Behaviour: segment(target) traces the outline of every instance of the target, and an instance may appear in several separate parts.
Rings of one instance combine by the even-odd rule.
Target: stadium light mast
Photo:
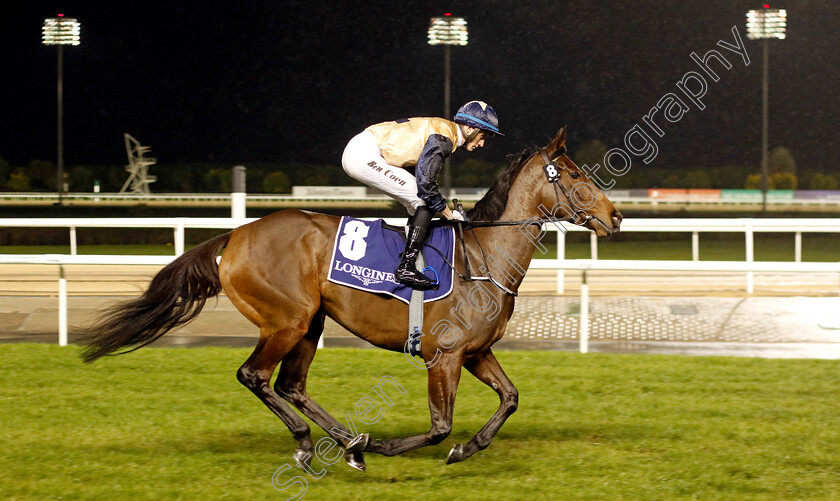
[[[768,103],[769,87],[768,76],[769,54],[769,40],[773,38],[786,39],[786,27],[787,15],[785,9],[770,9],[768,4],[763,4],[764,9],[748,11],[746,24],[748,39],[762,39],[763,65],[762,90],[762,159],[761,164],[762,180],[761,184],[762,194],[762,212],[767,210],[767,199],[769,184],[769,167],[768,150],[769,146],[768,119]]]
[[[444,118],[450,120],[452,116],[450,106],[451,52],[452,45],[466,46],[468,42],[467,22],[464,18],[453,17],[451,13],[446,13],[441,17],[432,17],[428,31],[428,44],[433,46],[444,45]],[[449,157],[445,160],[444,179],[444,187],[447,197],[451,198],[451,170],[449,166]]]
[[[64,182],[63,137],[63,45],[69,45],[76,46],[80,45],[80,23],[74,18],[65,17],[58,13],[57,17],[45,19],[42,31],[42,44],[47,45],[57,45],[58,50],[57,91],[57,188],[59,205],[63,204]]]

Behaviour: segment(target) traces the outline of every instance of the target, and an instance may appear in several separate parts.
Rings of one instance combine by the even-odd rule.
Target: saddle
[[[410,302],[412,289],[396,282],[394,278],[394,272],[400,261],[399,255],[405,245],[405,227],[384,224],[383,220],[366,221],[344,215],[340,223],[333,248],[328,278],[330,282],[373,293],[394,297],[406,303]],[[444,298],[450,294],[453,287],[455,271],[450,264],[454,258],[454,245],[455,241],[454,228],[450,225],[433,224],[428,238],[424,246],[426,265],[438,280],[439,286],[437,290],[424,291],[424,302],[436,301]]]

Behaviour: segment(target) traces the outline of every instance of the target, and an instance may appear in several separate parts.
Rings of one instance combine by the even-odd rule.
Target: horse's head
[[[550,215],[591,229],[599,236],[607,236],[618,232],[622,218],[621,214],[604,194],[567,155],[566,144],[566,126],[558,131],[556,136],[546,147],[542,148],[531,159],[531,163],[538,163],[542,168],[544,174],[536,194],[544,216]]]

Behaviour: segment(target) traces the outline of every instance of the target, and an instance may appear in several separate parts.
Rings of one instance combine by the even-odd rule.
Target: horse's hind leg
[[[291,409],[287,403],[273,391],[270,385],[270,379],[278,363],[297,343],[304,333],[293,335],[283,331],[267,333],[261,329],[260,339],[253,353],[237,372],[237,379],[260,399],[269,409],[283,421],[299,444],[295,452],[295,459],[305,463],[310,456],[313,446],[310,435],[310,429],[307,423]]]
[[[500,406],[491,418],[485,425],[473,438],[467,445],[458,444],[451,450],[447,459],[447,465],[464,460],[480,450],[485,449],[510,415],[516,411],[518,404],[518,391],[506,375],[491,350],[489,350],[469,361],[464,365],[475,377],[495,390],[500,398]]]
[[[342,444],[346,446],[346,437],[351,435],[344,426],[310,398],[306,391],[306,382],[308,371],[317,349],[318,341],[323,331],[325,316],[323,312],[319,312],[312,321],[306,336],[284,357],[280,367],[280,371],[274,386],[275,392],[281,396],[327,432],[337,444]],[[348,452],[345,458],[349,466],[364,471],[365,465],[363,454],[359,452]],[[342,430],[346,434],[342,437],[332,431],[334,429]]]

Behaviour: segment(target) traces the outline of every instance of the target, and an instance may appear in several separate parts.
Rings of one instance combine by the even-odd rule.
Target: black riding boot
[[[433,213],[431,210],[425,207],[419,207],[416,212],[412,222],[406,242],[406,246],[402,256],[401,262],[397,268],[395,274],[397,282],[419,290],[430,290],[436,287],[436,283],[418,270],[415,265],[416,259],[425,241],[426,235]]]

